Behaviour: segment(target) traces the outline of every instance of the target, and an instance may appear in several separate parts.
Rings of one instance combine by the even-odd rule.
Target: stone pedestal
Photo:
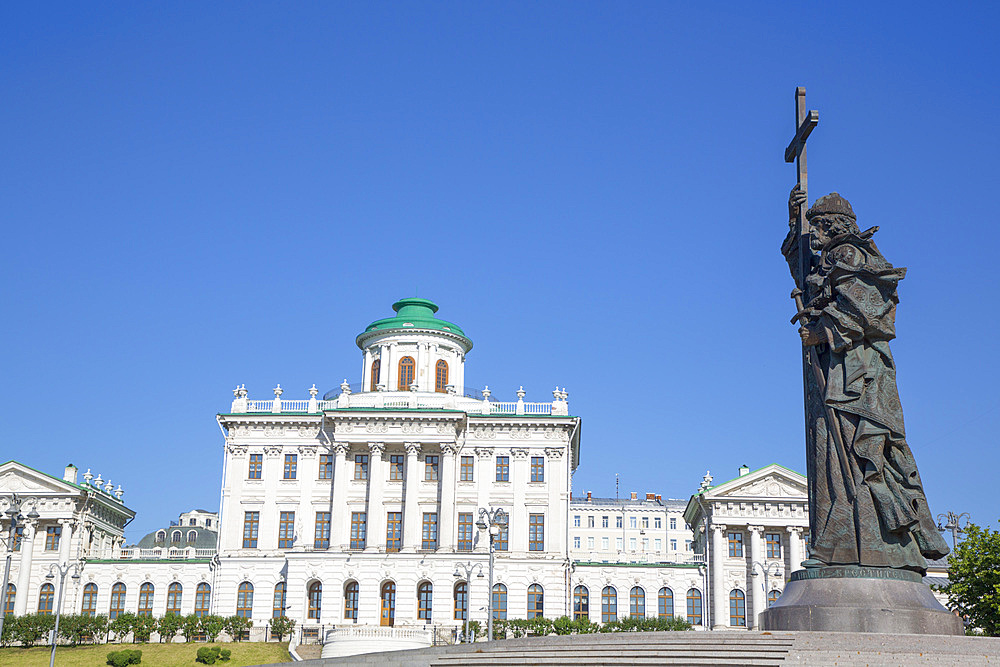
[[[964,635],[963,621],[939,604],[919,574],[910,571],[876,568],[830,566],[800,570],[793,573],[779,600],[759,616],[761,629],[770,631],[789,630],[812,631],[955,635]]]

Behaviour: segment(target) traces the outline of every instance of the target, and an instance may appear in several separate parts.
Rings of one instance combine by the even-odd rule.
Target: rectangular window
[[[669,527],[672,531],[677,529],[677,523],[676,518],[670,518],[669,523]]]
[[[588,537],[588,549],[592,551],[595,549],[595,538],[593,537]]]
[[[654,520],[654,528],[657,529],[661,529],[662,527],[662,521],[661,517],[655,517]]]
[[[644,529],[648,529],[649,527],[649,517],[642,517],[642,528]]]
[[[588,529],[589,528],[594,528],[595,526],[595,517],[591,515],[587,518]]]
[[[610,544],[609,539],[608,537],[602,537],[602,550],[607,552],[610,548]]]
[[[289,549],[293,547],[294,533],[294,522],[295,512],[280,512],[279,520],[278,549]]]
[[[629,547],[630,551],[634,551],[633,552],[637,550],[637,538],[633,537],[629,539]]]
[[[318,479],[333,479],[333,455],[329,454],[321,454],[319,458],[319,468]]]
[[[781,558],[781,535],[777,533],[766,533],[766,557],[777,559]]]
[[[247,511],[245,514],[243,542],[243,548],[257,548],[257,544],[259,523],[259,512],[255,511]]]
[[[353,512],[351,516],[351,530],[350,549],[364,549],[366,545],[366,512]]]
[[[675,551],[677,550],[677,540],[675,539],[671,539],[669,543],[670,545],[670,550]]]
[[[421,548],[427,550],[436,549],[438,542],[438,516],[435,511],[430,513],[423,513],[422,532],[422,539]]]
[[[621,537],[616,537],[616,550],[619,552],[623,551],[623,538]]]
[[[460,464],[460,481],[466,482],[470,482],[474,481],[474,456],[462,456]]]
[[[649,539],[647,538],[642,538],[642,551],[645,552],[649,550]]]
[[[604,528],[608,528],[609,526],[609,517],[605,515],[606,516],[602,516],[602,527]]]
[[[458,542],[457,549],[460,551],[472,551],[473,547],[473,513],[459,513],[458,518]]]
[[[575,515],[574,518],[573,523],[574,527],[581,527],[581,516],[579,515]]]
[[[61,526],[51,526],[46,528],[45,550],[50,551],[58,550],[61,534]]]
[[[435,455],[427,455],[425,458],[425,481],[438,481],[439,477],[439,456]]]
[[[398,552],[401,546],[402,526],[402,512],[387,512],[387,518],[386,541],[386,552]]]
[[[617,516],[616,519],[616,527],[620,529],[623,527],[623,517],[621,516]]]
[[[316,514],[314,548],[321,549],[327,549],[330,545],[330,540],[331,512],[317,512]]]
[[[496,461],[496,482],[509,482],[509,456],[497,456]]]
[[[660,552],[662,549],[662,541],[659,537],[654,540],[654,548],[656,552]]]
[[[544,551],[544,514],[529,514],[529,551]]]
[[[368,479],[368,472],[369,456],[365,454],[357,454],[355,457],[355,464],[354,479],[361,481]]]
[[[283,479],[290,480],[296,479],[297,475],[297,455],[293,454],[286,454],[284,458],[284,470]]]
[[[685,548],[688,552],[692,551],[692,544],[693,546],[692,540],[685,540]]]
[[[12,550],[15,551],[19,551],[23,540],[23,536],[24,526],[18,526],[15,531],[15,532]]]
[[[574,539],[574,548],[579,549],[581,548],[581,539],[579,536],[575,536]]]
[[[730,531],[728,534],[728,555],[731,557],[743,557],[743,536],[741,532],[735,531]]]
[[[249,464],[248,479],[261,479],[262,473],[262,454],[250,454]]]
[[[400,454],[390,455],[390,481],[402,481],[404,478],[404,455]]]
[[[631,517],[630,518],[630,528],[632,529],[636,529],[637,527],[637,517],[633,516]]]
[[[532,482],[544,482],[544,457],[531,457],[530,480]]]
[[[509,523],[509,514],[505,514],[505,521],[499,524],[500,531],[494,542],[496,551],[508,551]]]

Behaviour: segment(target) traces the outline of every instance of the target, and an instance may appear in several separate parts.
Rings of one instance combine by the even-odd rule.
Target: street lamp
[[[488,596],[487,641],[493,641],[493,598],[495,539],[499,536],[503,526],[507,524],[508,520],[506,512],[500,508],[489,510],[480,507],[479,518],[476,525],[480,531],[488,531],[489,539]]]
[[[23,501],[15,494],[11,494],[11,498],[8,502],[8,509],[4,512],[9,522],[9,530],[7,539],[1,541],[5,542],[6,554],[2,586],[0,590],[0,599],[4,605],[0,612],[0,636],[2,636],[4,620],[9,596],[8,587],[12,556],[17,540],[17,530],[19,523],[23,521],[25,517],[21,515],[21,506]],[[33,507],[27,518],[33,520],[41,517]]]
[[[937,529],[941,532],[950,531],[953,538],[953,548],[957,548],[957,540],[959,535],[965,533],[971,520],[971,516],[967,513],[962,513],[957,515],[950,511],[945,514],[939,514],[937,518],[938,522]]]
[[[460,570],[464,571],[467,587],[466,592],[466,603],[465,607],[464,632],[466,643],[470,643],[468,628],[469,618],[471,614],[471,577],[476,568],[479,567],[479,573],[477,578],[482,578],[482,563],[470,561],[466,563],[456,563],[456,568],[453,576],[457,579],[461,579],[462,573]]]
[[[54,667],[54,659],[58,636],[60,618],[65,578],[71,569],[73,570],[72,580],[79,581],[81,572],[83,568],[83,563],[79,561],[72,563],[66,563],[61,565],[54,563],[50,565],[49,572],[45,578],[50,581],[54,579],[56,571],[59,573],[59,587],[57,593],[57,600],[55,625],[52,634],[52,645],[50,657],[50,667]]]
[[[767,597],[769,593],[769,579],[771,575],[776,576],[782,574],[781,566],[778,562],[762,563],[755,561],[752,564],[752,571],[755,575],[758,568],[759,568],[764,578],[764,594],[765,608],[767,608]],[[754,618],[754,623],[758,622]],[[774,570],[772,573],[772,566]]]

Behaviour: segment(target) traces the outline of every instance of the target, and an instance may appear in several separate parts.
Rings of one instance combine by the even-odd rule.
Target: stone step
[[[631,665],[681,665],[714,667],[780,667],[783,663],[783,657],[775,658],[748,658],[731,655],[722,657],[658,656],[637,657],[633,656],[612,656],[569,659],[565,656],[557,655],[542,657],[517,657],[464,655],[460,661],[442,661],[440,658],[429,663],[433,667],[459,664],[480,667],[499,667],[518,665],[534,665],[540,667],[597,667]]]

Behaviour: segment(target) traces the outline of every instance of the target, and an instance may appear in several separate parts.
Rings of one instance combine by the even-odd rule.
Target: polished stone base
[[[915,634],[964,635],[963,621],[942,606],[916,573],[892,569],[831,566],[795,571],[778,601],[760,615],[760,629],[771,631],[783,630]]]

